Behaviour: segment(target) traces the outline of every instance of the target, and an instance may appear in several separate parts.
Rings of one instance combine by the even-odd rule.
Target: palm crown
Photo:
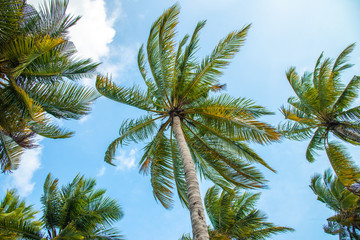
[[[34,142],[32,137],[36,134],[52,138],[62,138],[71,136],[73,132],[60,128],[54,124],[51,117],[68,119],[72,118],[77,119],[89,112],[91,103],[97,96],[93,89],[80,85],[74,81],[90,74],[98,64],[92,63],[90,59],[80,59],[75,56],[76,50],[72,42],[67,38],[68,28],[74,25],[79,19],[65,13],[68,1],[51,0],[49,4],[44,4],[38,12],[24,0],[0,0],[0,143],[0,164],[2,171],[6,172],[17,168],[23,148],[29,148],[34,147]]]
[[[42,208],[42,216],[40,221],[34,221],[34,212],[31,206],[26,206],[25,201],[19,201],[19,197],[12,191],[6,195],[0,206],[0,236],[5,237],[9,236],[9,239],[18,239],[41,240],[49,239],[88,240],[98,239],[119,240],[124,238],[119,233],[117,229],[111,227],[112,224],[122,218],[123,214],[121,208],[115,200],[105,196],[105,189],[95,189],[96,183],[95,179],[86,179],[82,176],[76,176],[70,184],[66,185],[59,189],[58,184],[58,179],[53,179],[49,173],[44,184],[44,192],[41,198]]]
[[[310,187],[317,196],[317,200],[323,202],[331,210],[335,211],[335,215],[327,219],[328,225],[324,227],[325,232],[334,235],[339,235],[340,239],[359,239],[360,237],[359,231],[360,227],[359,223],[360,219],[360,206],[359,197],[347,190],[338,177],[332,175],[331,170],[326,170],[322,178],[322,176],[318,174],[312,177]]]
[[[255,105],[253,101],[242,98],[234,98],[226,94],[210,96],[211,91],[220,87],[218,77],[222,75],[222,70],[243,44],[248,30],[250,26],[246,26],[242,30],[233,32],[219,42],[211,54],[205,58],[199,63],[194,55],[198,48],[199,32],[205,25],[205,21],[199,22],[191,36],[187,35],[175,46],[176,27],[178,20],[179,8],[177,4],[170,8],[152,25],[147,45],[140,48],[138,56],[138,66],[147,88],[144,92],[138,85],[130,88],[116,86],[111,80],[105,77],[97,76],[97,88],[100,93],[113,100],[147,111],[148,115],[135,120],[127,120],[121,125],[120,136],[111,143],[106,153],[105,160],[112,165],[117,146],[132,141],[138,142],[149,138],[150,142],[144,148],[145,152],[140,162],[140,171],[144,173],[150,172],[154,195],[164,206],[168,207],[170,203],[172,183],[174,178],[181,201],[187,203],[186,191],[183,179],[184,171],[181,164],[179,151],[173,136],[173,128],[175,116],[181,120],[181,127],[198,170],[203,177],[210,179],[216,183],[223,186],[229,183],[244,187],[260,187],[263,183],[263,176],[247,162],[258,162],[270,168],[255,152],[246,145],[243,141],[251,141],[259,143],[268,143],[279,138],[272,126],[256,120],[260,116],[271,113],[262,107]],[[148,76],[148,67],[152,76]],[[147,55],[148,66],[145,61]],[[238,156],[243,157],[241,161]]]
[[[196,172],[196,168],[204,178],[209,179],[226,189],[234,185],[250,188],[263,187],[264,177],[249,162],[258,162],[271,169],[244,141],[251,141],[259,143],[268,143],[279,138],[278,134],[272,127],[255,119],[269,113],[265,108],[255,105],[253,101],[240,98],[236,98],[223,94],[211,97],[210,92],[220,88],[218,78],[243,43],[250,25],[241,30],[230,33],[216,46],[212,53],[200,62],[195,58],[199,40],[199,31],[205,26],[205,20],[198,23],[191,37],[187,34],[176,46],[175,41],[179,10],[178,5],[173,5],[156,20],[151,28],[146,48],[146,56],[142,45],[138,54],[138,66],[147,88],[145,92],[138,86],[128,88],[116,86],[108,77],[98,76],[96,85],[99,92],[110,99],[147,111],[147,115],[135,120],[127,120],[120,127],[120,136],[111,143],[106,153],[105,160],[112,165],[117,146],[132,141],[138,142],[150,138],[149,142],[144,149],[144,154],[140,161],[140,172],[150,173],[154,196],[165,207],[170,207],[172,203],[172,190],[175,184],[181,202],[190,208],[194,239],[199,240],[208,239],[204,212]]]
[[[352,52],[355,44],[350,44],[338,57],[332,65],[331,59],[323,59],[323,53],[318,59],[313,73],[306,72],[300,79],[293,66],[288,70],[286,74],[288,80],[296,95],[297,96],[288,98],[289,107],[282,106],[281,111],[288,121],[281,126],[282,133],[289,139],[300,140],[311,138],[306,153],[306,157],[308,161],[314,161],[314,155],[316,150],[323,149],[328,137],[329,133],[333,133],[337,137],[348,142],[355,144],[360,144],[360,129],[358,124],[360,113],[360,107],[351,107],[358,95],[358,89],[360,85],[360,77],[354,76],[346,86],[342,84],[340,79],[342,71],[353,65],[347,63],[348,54]]]
[[[238,189],[227,191],[222,191],[216,185],[207,190],[205,197],[205,208],[211,222],[212,227],[208,227],[211,240],[227,240],[236,239],[259,240],[266,239],[273,235],[293,230],[292,228],[276,226],[276,225],[270,222],[266,222],[267,217],[263,212],[255,208],[256,202],[259,200],[260,194],[256,194],[248,192],[241,193]],[[183,235],[181,240],[191,240],[192,238],[187,235]]]
[[[35,216],[38,212],[34,211],[31,206],[26,205],[25,201],[20,199],[15,190],[11,190],[6,193],[0,204],[0,238],[4,240],[15,240],[20,239],[20,236],[25,239],[29,239],[32,237],[40,237],[39,230],[41,226],[41,222],[35,220]],[[21,230],[22,234],[17,233],[19,232],[13,231],[16,229]]]
[[[210,233],[211,239],[242,239],[255,240],[266,239],[272,235],[294,230],[291,228],[277,226],[270,222],[266,222],[266,215],[254,207],[260,196],[261,195],[248,192],[241,193],[237,190],[227,192],[225,191],[221,191],[218,187],[214,186],[207,191],[205,198],[205,207],[212,225],[213,229],[210,229]]]

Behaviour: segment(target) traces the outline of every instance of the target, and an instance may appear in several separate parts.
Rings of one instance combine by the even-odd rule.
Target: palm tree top
[[[317,174],[312,177],[310,187],[319,201],[323,202],[327,207],[335,212],[335,215],[327,219],[328,225],[324,226],[324,230],[325,232],[333,235],[338,234],[341,239],[348,239],[349,235],[351,239],[358,239],[360,235],[358,233],[360,229],[358,223],[360,219],[359,216],[360,207],[359,196],[357,196],[351,192],[346,188],[338,177],[333,175],[332,171],[329,169],[325,171],[323,176]]]
[[[218,77],[222,75],[222,69],[228,65],[230,61],[239,50],[243,44],[250,26],[248,25],[238,31],[231,32],[228,36],[221,40],[210,55],[205,57],[199,64],[195,54],[198,49],[199,33],[204,26],[206,21],[202,21],[198,23],[191,37],[186,34],[177,46],[175,42],[175,38],[177,34],[176,29],[180,8],[177,3],[164,12],[164,14],[155,21],[151,28],[147,44],[146,46],[142,45],[138,54],[138,66],[144,81],[147,87],[147,91],[142,91],[138,85],[131,88],[118,88],[106,77],[98,77],[97,86],[99,90],[108,97],[112,99],[147,111],[155,114],[161,118],[171,118],[178,115],[183,121],[190,115],[195,114],[199,107],[205,108],[204,103],[218,105],[216,111],[234,115],[241,110],[237,106],[243,104],[254,105],[253,102],[244,98],[234,98],[224,94],[220,97],[222,101],[228,103],[228,107],[223,106],[216,102],[217,98],[213,99],[208,97],[211,91],[221,88]],[[254,106],[253,112],[249,111],[246,114],[253,115],[271,114],[264,108]],[[146,65],[146,57],[149,61]],[[103,93],[107,85],[106,93]],[[149,76],[149,71],[153,76]]]
[[[296,96],[288,98],[288,106],[282,106],[281,111],[287,120],[280,127],[281,132],[289,139],[300,140],[311,138],[306,154],[307,160],[314,161],[315,150],[319,149],[323,149],[330,132],[341,139],[354,144],[360,144],[360,133],[358,123],[360,112],[358,106],[353,106],[355,100],[358,96],[358,90],[360,86],[360,76],[354,76],[348,84],[344,85],[341,80],[341,73],[354,65],[347,63],[350,54],[353,50],[356,44],[351,44],[341,52],[341,53],[334,61],[329,58],[323,58],[323,52],[319,57],[312,73],[306,72],[300,77],[297,73],[295,67],[291,67],[286,73],[287,78]]]
[[[274,170],[244,142],[248,141],[263,144],[278,140],[279,135],[273,127],[256,119],[271,112],[246,98],[236,98],[226,94],[211,94],[220,88],[219,76],[244,43],[250,24],[240,30],[231,32],[217,44],[211,54],[199,61],[196,55],[198,48],[199,34],[206,21],[199,21],[191,35],[186,35],[176,44],[178,17],[180,10],[179,4],[175,4],[165,11],[152,25],[147,43],[139,48],[138,59],[138,66],[143,80],[146,86],[146,91],[136,85],[129,87],[118,86],[108,77],[98,75],[96,85],[101,94],[111,99],[137,108],[146,111],[146,115],[135,120],[125,120],[119,130],[120,136],[111,143],[106,153],[105,161],[112,164],[118,146],[132,141],[137,142],[150,139],[144,150],[144,154],[140,161],[140,172],[151,174],[155,197],[167,208],[171,205],[173,183],[177,188],[181,200],[186,206],[187,202],[184,174],[177,145],[174,136],[174,119],[179,118],[186,142],[189,147],[197,169],[205,179],[209,179],[224,187],[240,186],[253,188],[264,186],[264,178],[260,172],[249,163],[258,162],[272,170]]]
[[[210,238],[212,240],[225,240],[238,239],[257,240],[266,239],[276,234],[294,231],[294,229],[287,227],[276,226],[275,224],[266,221],[267,217],[264,213],[256,208],[256,204],[260,197],[259,193],[244,192],[239,189],[234,189],[225,191],[216,186],[212,186],[206,193],[204,203],[205,201],[205,208],[211,222],[211,226],[208,227]],[[183,235],[181,240],[191,240],[192,238],[188,235]]]
[[[77,119],[89,113],[91,103],[98,97],[98,93],[92,88],[81,85],[76,81],[93,73],[99,64],[87,59],[78,58],[74,44],[69,40],[68,31],[80,18],[66,13],[68,0],[51,0],[47,3],[41,4],[39,11],[23,0],[0,0],[0,131],[0,167],[3,172],[9,172],[17,168],[20,162],[21,154],[25,148],[36,147],[34,138],[36,134],[51,138],[66,138],[72,136],[73,132],[58,126],[54,123],[53,118],[72,119]]]
[[[1,203],[0,208],[0,237],[10,237],[4,239],[27,239],[31,240],[58,239],[78,240],[87,239],[96,239],[119,240],[123,239],[123,237],[116,228],[110,227],[113,223],[119,220],[123,217],[123,213],[119,204],[112,198],[105,196],[106,190],[96,188],[96,183],[95,179],[88,179],[83,176],[78,175],[68,184],[61,187],[58,186],[59,179],[54,179],[49,173],[44,184],[44,192],[41,198],[42,210],[42,215],[40,221],[35,221],[35,212],[32,206],[27,206],[24,201],[20,201],[20,199],[14,191],[9,191]]]

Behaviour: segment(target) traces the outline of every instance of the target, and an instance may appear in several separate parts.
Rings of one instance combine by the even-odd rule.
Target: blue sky
[[[345,47],[354,42],[360,43],[360,2],[356,0],[225,0],[221,1],[209,0],[181,0],[180,24],[178,28],[179,36],[192,32],[197,22],[204,19],[208,20],[200,36],[200,50],[197,54],[200,58],[210,53],[215,44],[230,31],[238,29],[247,24],[252,23],[246,43],[225,72],[221,79],[227,86],[227,92],[234,96],[251,98],[277,114],[263,119],[275,125],[283,119],[278,109],[293,94],[285,77],[285,70],[294,65],[300,74],[311,70],[322,50],[327,57],[335,58]],[[117,225],[128,240],[176,240],[183,234],[191,231],[188,211],[177,202],[172,210],[166,210],[154,200],[148,176],[139,175],[137,168],[137,163],[141,157],[143,145],[130,144],[118,151],[118,167],[107,166],[103,161],[104,152],[111,141],[118,136],[118,128],[123,120],[141,115],[139,111],[101,97],[95,103],[91,114],[79,121],[60,121],[63,126],[76,131],[76,135],[72,139],[60,140],[39,139],[41,147],[24,154],[22,167],[11,175],[0,175],[0,198],[4,194],[7,188],[14,187],[32,204],[40,210],[39,202],[45,177],[50,172],[64,184],[70,181],[77,173],[96,178],[99,187],[106,188],[108,195],[119,200],[126,215]],[[140,76],[136,64],[136,54],[141,44],[146,42],[151,24],[162,12],[177,1],[161,0],[106,0],[70,0],[69,11],[83,16],[79,23],[70,33],[81,55],[91,57],[103,63],[99,70],[104,73],[111,73],[115,81],[120,84],[141,83]],[[266,212],[270,220],[276,224],[295,228],[296,232],[274,236],[273,240],[336,239],[338,238],[324,233],[322,227],[333,213],[318,201],[308,186],[313,173],[321,173],[330,166],[326,157],[321,154],[315,163],[310,164],[305,159],[306,142],[285,141],[268,146],[253,146],[271,166],[277,170],[277,175],[262,169],[269,181],[269,189],[262,191],[262,196],[257,207]],[[343,81],[347,83],[354,74],[360,75],[360,46],[356,46],[350,61],[356,65],[343,75]],[[211,183],[203,182],[200,187],[203,195]],[[87,84],[93,84],[95,78],[83,80]],[[351,148],[353,156],[358,156],[359,150]],[[29,3],[38,4],[39,0],[33,0]]]

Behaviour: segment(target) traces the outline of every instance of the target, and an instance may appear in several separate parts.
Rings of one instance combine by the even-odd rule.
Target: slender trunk
[[[189,149],[184,136],[181,126],[180,118],[176,115],[173,119],[173,127],[177,143],[181,157],[184,169],[188,196],[189,206],[193,235],[194,240],[208,240],[209,238],[205,217],[205,214],[200,193],[199,185],[195,169],[195,166]]]
[[[344,136],[358,143],[360,143],[360,134],[356,132],[352,131],[348,129],[342,125],[340,124],[334,128],[334,133],[337,134]]]

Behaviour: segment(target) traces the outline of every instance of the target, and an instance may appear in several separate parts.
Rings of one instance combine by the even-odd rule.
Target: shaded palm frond
[[[103,95],[115,101],[139,108],[145,110],[150,111],[151,105],[148,100],[145,93],[141,91],[139,87],[135,86],[131,88],[125,88],[116,86],[108,77],[97,75],[96,86],[99,92]]]

